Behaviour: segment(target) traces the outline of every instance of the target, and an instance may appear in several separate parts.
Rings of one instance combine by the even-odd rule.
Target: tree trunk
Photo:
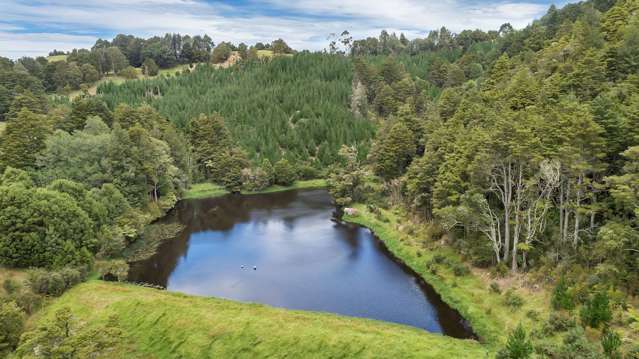
[[[504,249],[503,260],[506,261],[508,260],[510,252],[510,214],[512,185],[511,176],[511,164],[512,163],[508,162],[508,167],[504,174],[504,207]]]
[[[517,248],[521,230],[520,214],[521,208],[521,204],[523,200],[523,185],[522,181],[523,181],[522,165],[520,163],[518,166],[518,172],[516,185],[515,200],[515,225],[513,239],[512,258],[511,269],[513,273],[517,271]]]
[[[576,191],[576,200],[574,212],[575,222],[574,226],[573,243],[573,247],[576,248],[579,241],[580,217],[579,209],[581,200],[581,187],[583,180],[583,174],[579,174],[578,179]]]
[[[564,189],[563,180],[560,184],[559,205],[559,222],[560,242],[562,242],[563,243],[565,239],[563,235],[564,221],[564,211],[565,213],[564,204]]]
[[[563,241],[567,241],[568,239],[568,235],[569,219],[570,213],[567,208],[564,208],[564,222],[563,233],[562,238],[563,236]],[[568,203],[570,195],[570,180],[566,181],[566,190],[564,206],[566,207]]]

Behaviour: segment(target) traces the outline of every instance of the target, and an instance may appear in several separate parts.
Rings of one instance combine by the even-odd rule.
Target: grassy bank
[[[224,187],[211,183],[200,183],[192,185],[190,189],[184,194],[183,199],[196,199],[218,197],[229,193]],[[323,179],[314,179],[312,180],[304,180],[296,181],[292,186],[279,186],[277,185],[271,186],[263,190],[255,192],[242,192],[242,194],[254,194],[278,192],[283,191],[297,189],[301,189],[326,188],[326,181]]]
[[[212,298],[197,297],[129,285],[95,281],[90,281],[72,289],[45,310],[42,318],[50,318],[56,310],[62,307],[69,307],[78,322],[93,326],[104,325],[110,316],[115,315],[124,337],[113,353],[120,357],[189,358],[264,358],[339,358],[350,357],[373,358],[484,358],[487,354],[484,348],[475,341],[454,339],[412,328],[373,320],[344,317],[332,314],[284,310],[256,304],[246,304]]]
[[[431,240],[425,229],[417,225],[407,225],[410,221],[391,211],[383,211],[380,217],[367,210],[364,205],[357,205],[358,214],[354,216],[344,215],[344,220],[362,225],[372,230],[385,244],[392,253],[408,265],[427,281],[441,296],[444,301],[457,310],[470,322],[473,329],[490,350],[494,350],[504,342],[511,330],[521,323],[530,330],[539,326],[548,318],[549,302],[549,295],[547,291],[541,290],[534,291],[520,285],[524,278],[494,279],[485,271],[474,269],[469,273],[456,275],[454,269],[464,265],[462,259],[450,247]],[[505,304],[505,295],[494,292],[489,288],[492,282],[498,283],[503,292],[510,288],[523,299],[524,303],[520,308],[512,308]],[[440,264],[432,265],[439,260]]]

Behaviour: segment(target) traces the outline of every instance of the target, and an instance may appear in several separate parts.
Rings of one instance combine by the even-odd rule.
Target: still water
[[[407,268],[393,259],[382,243],[366,228],[338,221],[329,194],[324,190],[306,190],[247,196],[229,195],[219,198],[183,201],[162,220],[166,223],[180,222],[186,229],[174,239],[163,244],[156,255],[145,261],[132,263],[129,280],[164,286],[169,290],[204,296],[212,296],[247,302],[254,302],[292,309],[332,312],[350,316],[370,318],[409,325],[459,338],[468,338],[474,336],[457,312],[448,307],[431,288]]]

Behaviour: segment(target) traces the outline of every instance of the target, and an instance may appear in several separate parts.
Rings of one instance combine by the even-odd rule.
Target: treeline
[[[625,328],[623,322],[613,320],[639,292],[639,209],[638,184],[639,143],[637,110],[639,106],[639,46],[639,3],[629,0],[613,2],[584,2],[559,9],[551,8],[547,15],[524,30],[501,32],[482,53],[490,55],[478,63],[483,69],[474,76],[466,76],[464,50],[446,66],[446,76],[433,76],[435,68],[429,68],[425,79],[408,72],[402,61],[410,58],[404,54],[388,57],[382,62],[370,57],[354,57],[353,111],[382,122],[367,162],[383,184],[380,189],[370,185],[363,164],[354,160],[353,149],[344,148],[341,154],[347,170],[337,169],[331,175],[331,190],[340,204],[367,199],[379,206],[400,205],[423,220],[436,223],[449,233],[448,241],[477,266],[491,267],[497,273],[528,271],[536,281],[562,283],[552,296],[556,310],[578,311],[578,319],[584,327],[600,328],[606,340],[620,339],[609,327]],[[556,348],[538,337],[543,353],[552,356],[567,348]],[[595,355],[597,349],[587,348],[577,356]],[[615,356],[621,343],[605,349]],[[431,87],[441,92],[431,100],[429,96]],[[447,50],[434,49],[433,57]]]
[[[199,66],[189,73],[181,76],[128,82],[121,85],[105,84],[99,86],[98,93],[112,109],[120,103],[135,105],[147,103],[172,121],[179,128],[191,131],[191,120],[202,114],[220,113],[225,119],[225,123],[234,138],[252,161],[258,165],[264,158],[273,163],[284,157],[291,163],[308,164],[319,170],[336,161],[338,148],[343,144],[359,145],[365,157],[367,145],[374,132],[374,126],[368,121],[356,118],[349,112],[350,88],[352,72],[349,59],[343,57],[318,54],[301,53],[291,57],[277,57],[266,63],[247,61],[233,68],[217,69],[207,66]]]
[[[121,104],[112,112],[96,97],[79,97],[69,106],[50,109],[34,106],[42,102],[32,95],[21,95],[24,99],[20,110],[8,118],[6,128],[0,137],[0,172],[4,173],[0,182],[0,263],[14,267],[40,267],[57,268],[68,265],[90,265],[94,257],[107,259],[121,256],[123,248],[134,241],[144,225],[174,204],[189,181],[189,156],[187,140],[168,121],[148,106],[133,108]]]
[[[100,39],[89,49],[74,49],[67,53],[55,50],[50,53],[50,58],[42,57],[23,57],[15,61],[0,57],[0,122],[4,119],[6,111],[16,95],[26,89],[34,93],[68,92],[87,88],[105,76],[118,75],[126,79],[135,79],[141,74],[152,76],[158,75],[160,69],[171,68],[180,64],[219,63],[226,61],[230,57],[232,52],[237,52],[241,60],[259,60],[258,50],[268,50],[276,54],[291,54],[295,52],[280,38],[267,45],[258,43],[250,47],[243,43],[237,45],[227,42],[222,42],[216,46],[209,36],[170,34],[143,39],[130,35],[119,34],[111,41]]]

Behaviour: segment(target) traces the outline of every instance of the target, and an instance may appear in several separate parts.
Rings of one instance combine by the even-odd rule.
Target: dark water
[[[187,227],[177,238],[162,245],[156,255],[147,261],[132,264],[129,280],[165,286],[169,290],[204,296],[213,296],[247,302],[255,302],[293,309],[333,312],[345,315],[370,318],[405,324],[460,338],[472,338],[472,332],[464,326],[459,314],[443,303],[437,294],[407,268],[395,261],[380,241],[367,229],[354,225],[334,221],[335,209],[326,190],[310,190],[246,196],[228,196],[211,199],[182,201],[163,221],[170,222],[178,221]]]

